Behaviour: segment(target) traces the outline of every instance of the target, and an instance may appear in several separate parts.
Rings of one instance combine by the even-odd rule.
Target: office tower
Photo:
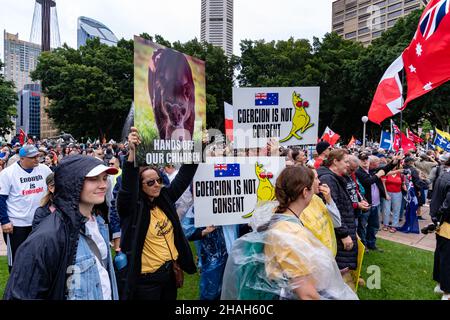
[[[201,41],[205,41],[211,44],[222,48],[227,56],[230,57],[233,52],[233,0],[201,0]]]
[[[30,37],[30,42],[36,43],[40,43],[43,51],[50,51],[51,48],[56,48],[61,46],[57,13],[56,6],[56,2],[53,0],[36,0],[35,3],[31,32]]]
[[[16,91],[22,90],[26,84],[38,83],[31,80],[30,73],[35,70],[41,50],[41,46],[40,45],[20,40],[18,34],[11,34],[6,32],[6,29],[4,32],[4,60],[5,66],[4,71],[5,79],[14,82]]]
[[[336,32],[345,39],[359,41],[366,45],[370,44],[371,41],[381,36],[382,32],[392,27],[400,17],[404,17],[413,11],[425,7],[428,1],[424,0],[338,0],[333,2],[332,7],[332,31]]]
[[[39,139],[40,137],[40,118],[41,92],[39,84],[26,84],[23,90],[18,91],[17,113],[16,124],[16,133],[18,134],[21,128],[31,139],[34,136]]]
[[[77,48],[86,44],[87,39],[99,38],[101,43],[106,44],[112,46],[117,44],[118,40],[114,33],[110,29],[100,22],[90,18],[84,17],[78,17],[77,40]]]

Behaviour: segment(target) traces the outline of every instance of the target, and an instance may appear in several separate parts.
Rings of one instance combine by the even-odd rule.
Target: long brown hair
[[[290,204],[298,198],[305,188],[311,189],[315,177],[314,172],[310,169],[303,166],[291,166],[284,169],[278,177],[276,181],[275,194],[279,204],[276,210],[277,213],[281,213],[286,211]]]

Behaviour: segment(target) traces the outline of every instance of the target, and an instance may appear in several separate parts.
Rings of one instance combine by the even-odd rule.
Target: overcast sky
[[[132,39],[133,35],[146,32],[151,35],[159,34],[171,42],[178,40],[184,42],[200,36],[200,0],[56,0],[61,40],[72,47],[76,47],[77,31],[77,18],[82,15],[98,20],[106,25],[120,38]],[[234,53],[240,56],[239,42],[243,39],[252,39],[279,40],[291,37],[312,39],[313,36],[321,37],[331,30],[331,0],[234,0]],[[19,33],[19,39],[28,41],[30,36],[35,0],[0,0],[0,23],[1,33],[0,54],[3,62],[3,30],[14,34]]]

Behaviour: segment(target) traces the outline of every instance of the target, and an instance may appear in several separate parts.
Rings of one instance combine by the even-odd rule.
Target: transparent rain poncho
[[[254,231],[236,240],[228,259],[224,274],[221,299],[228,300],[262,300],[285,299],[293,300],[298,299],[295,290],[302,287],[306,282],[313,284],[321,299],[337,299],[352,300],[358,298],[351,288],[345,284],[331,251],[327,248],[308,230],[301,223],[296,217],[292,215],[273,213],[277,202],[266,202],[255,209],[250,225]]]

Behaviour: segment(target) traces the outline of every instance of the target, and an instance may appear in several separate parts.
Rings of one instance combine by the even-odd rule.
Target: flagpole
[[[405,80],[406,75],[404,67],[402,70],[402,94],[403,104],[405,100],[404,94]],[[402,121],[403,109],[401,109],[400,114],[400,132],[402,133]],[[399,150],[402,149],[402,135],[401,133],[400,135],[400,143]]]

